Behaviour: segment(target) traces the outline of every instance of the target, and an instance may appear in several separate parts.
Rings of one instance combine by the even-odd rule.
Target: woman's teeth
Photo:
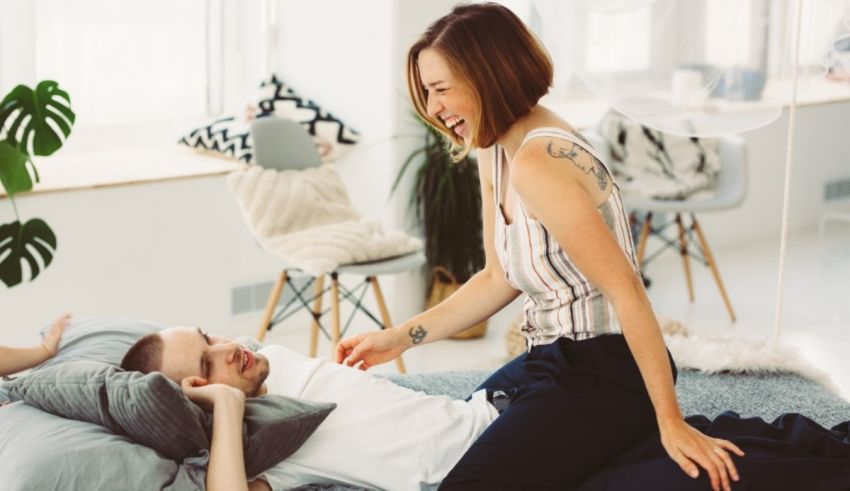
[[[463,118],[454,118],[447,121],[446,122],[446,126],[451,129],[452,129],[465,121],[464,120]]]

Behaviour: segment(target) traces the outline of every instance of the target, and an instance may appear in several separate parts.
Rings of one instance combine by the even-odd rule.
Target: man
[[[269,393],[310,400],[336,402],[337,407],[298,451],[249,484],[250,489],[286,489],[313,482],[354,484],[365,487],[396,490],[436,488],[449,471],[498,414],[481,390],[467,402],[453,400],[444,396],[430,396],[404,388],[356,369],[326,360],[309,358],[280,346],[267,346],[255,353],[223,337],[210,335],[198,328],[169,328],[141,339],[125,355],[121,368],[145,372],[158,371],[180,384],[190,399],[214,408],[213,440],[207,479],[207,489],[246,489],[241,449],[241,421],[244,409],[244,397],[253,397]]]

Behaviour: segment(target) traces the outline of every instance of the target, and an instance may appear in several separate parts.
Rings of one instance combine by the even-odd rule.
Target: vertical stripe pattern
[[[502,174],[505,156],[502,148],[497,145],[494,162],[494,192],[496,215],[495,248],[508,282],[514,287],[524,292],[528,297],[524,304],[524,319],[521,329],[528,341],[528,348],[551,343],[563,336],[576,340],[588,339],[603,334],[621,332],[613,308],[598,289],[583,275],[549,231],[537,220],[530,217],[520,201],[510,225],[506,222],[501,204]],[[580,138],[560,128],[539,128],[530,132],[523,142],[539,137],[550,137],[568,140],[589,152],[605,169],[614,185],[611,193],[598,210],[635,271],[639,274],[635,251],[619,188],[605,162],[595,150]]]

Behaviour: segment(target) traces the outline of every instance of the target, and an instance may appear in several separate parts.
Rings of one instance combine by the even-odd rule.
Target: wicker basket
[[[451,295],[461,286],[452,274],[446,268],[439,266],[435,266],[432,272],[432,280],[426,308],[430,308],[438,304]],[[484,321],[456,334],[450,337],[453,339],[473,339],[485,336],[487,325],[487,320]]]

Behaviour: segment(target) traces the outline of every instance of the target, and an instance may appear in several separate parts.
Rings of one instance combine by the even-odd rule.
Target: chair
[[[407,255],[365,263],[342,265],[329,274],[316,277],[284,263],[269,297],[257,336],[258,341],[262,341],[269,330],[302,309],[308,310],[312,316],[309,355],[316,356],[319,330],[335,347],[348,328],[355,315],[361,311],[382,329],[393,326],[377,276],[400,273],[419,267],[425,263],[425,258],[421,250]],[[303,127],[297,122],[270,117],[263,117],[252,123],[251,132],[254,145],[254,163],[263,167],[282,170],[293,169],[304,169],[322,164],[321,158],[312,140]],[[380,313],[380,320],[361,303],[370,285]],[[341,330],[340,298],[350,301],[354,308]],[[355,288],[349,289],[339,281],[341,275],[363,276],[363,280]],[[294,295],[282,308],[277,308],[282,293],[288,285]],[[331,316],[331,332],[324,328],[321,318],[328,312]],[[331,309],[322,309],[324,296],[327,291],[331,292]],[[402,373],[406,372],[403,360],[400,356],[396,361],[398,370]],[[305,278],[307,283],[296,285],[292,278]],[[325,276],[330,276],[330,287],[325,287]],[[312,285],[313,294],[305,293]]]
[[[712,197],[700,199],[663,200],[624,195],[623,202],[630,215],[633,231],[640,230],[637,234],[637,260],[642,269],[667,248],[677,249],[682,259],[690,301],[694,302],[694,297],[689,258],[694,258],[710,269],[731,319],[735,323],[736,317],[719,272],[717,263],[695,214],[704,212],[725,210],[739,206],[747,195],[747,150],[745,140],[739,136],[724,136],[719,138],[719,153],[721,168],[717,177],[716,191]],[[589,132],[584,135],[603,156],[610,156],[610,149],[603,137],[597,133]],[[663,246],[645,259],[647,242],[650,234],[661,240]],[[670,239],[665,234],[665,230],[675,223],[678,230],[677,239]],[[668,221],[658,220],[656,214],[675,214],[675,219]],[[690,217],[690,225],[686,226],[683,219],[684,213]],[[697,240],[695,244],[694,232]]]

